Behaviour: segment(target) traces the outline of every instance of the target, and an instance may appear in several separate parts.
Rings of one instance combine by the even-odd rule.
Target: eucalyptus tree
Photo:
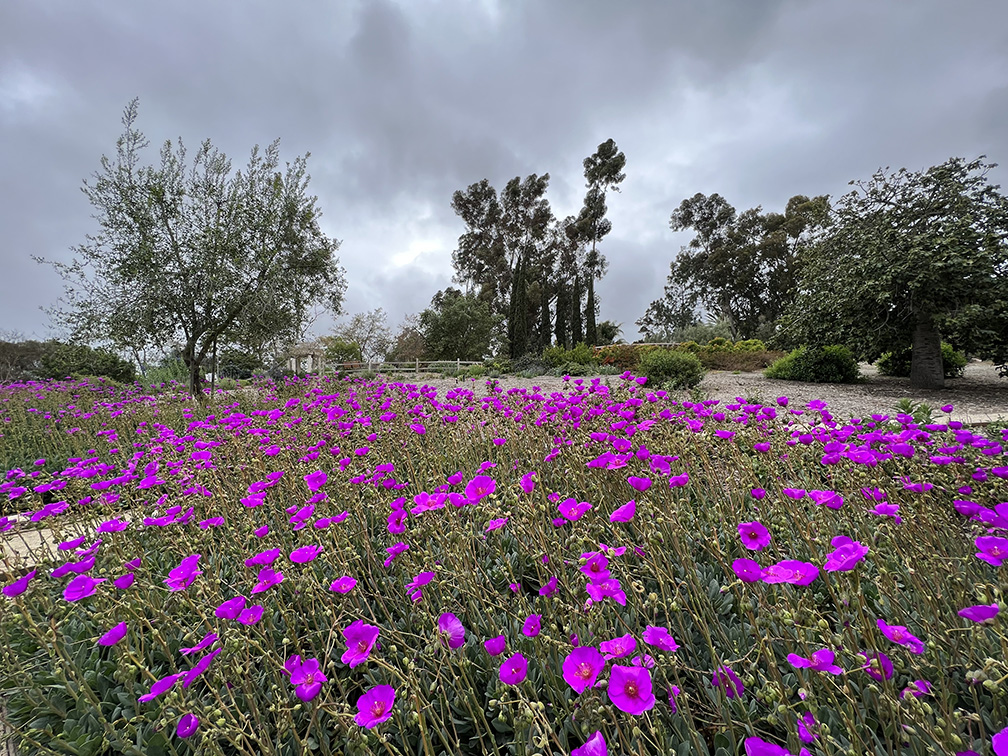
[[[183,140],[164,142],[157,165],[142,165],[142,153],[150,144],[136,126],[138,100],[133,100],[126,108],[114,158],[102,156],[99,169],[81,189],[94,208],[99,230],[75,248],[72,262],[37,260],[52,265],[66,282],[64,298],[50,313],[54,320],[68,327],[74,338],[138,352],[148,346],[180,343],[191,395],[203,400],[201,366],[218,344],[293,341],[302,335],[307,319],[319,304],[339,312],[346,282],[336,254],[340,243],[320,230],[317,198],[308,194],[307,154],[280,168],[278,139],[262,151],[254,146],[245,170],[232,173],[230,159],[206,139],[188,164]]]

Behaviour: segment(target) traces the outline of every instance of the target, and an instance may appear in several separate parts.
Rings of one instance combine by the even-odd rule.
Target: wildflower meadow
[[[568,380],[562,391],[501,387],[497,381],[465,381],[446,390],[382,377],[292,379],[224,392],[205,407],[170,389],[154,394],[97,380],[0,386],[0,525],[4,556],[0,577],[0,687],[7,725],[21,754],[489,754],[598,756],[602,754],[1008,754],[1008,639],[1004,624],[1008,515],[1007,434],[940,418],[926,426],[897,413],[835,418],[822,401],[796,407],[784,397],[723,402],[667,393],[628,373],[604,378]]]

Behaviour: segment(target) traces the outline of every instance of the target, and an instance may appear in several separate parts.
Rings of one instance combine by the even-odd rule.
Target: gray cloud
[[[140,125],[153,145],[181,136],[191,149],[208,137],[241,167],[252,145],[280,138],[283,159],[310,151],[309,168],[327,232],[343,241],[340,255],[349,275],[348,310],[384,307],[395,325],[451,281],[451,253],[462,228],[450,208],[451,193],[485,177],[499,187],[514,176],[550,172],[550,201],[559,217],[578,211],[584,190],[580,161],[610,136],[627,155],[627,180],[608,203],[614,230],[602,245],[612,267],[599,286],[602,317],[624,323],[624,337],[636,337],[634,321],[661,291],[669,261],[689,236],[670,232],[667,217],[682,199],[699,191],[721,193],[740,210],[757,205],[779,210],[792,194],[843,194],[850,179],[863,178],[882,165],[922,169],[955,155],[1005,160],[1008,153],[1008,6],[994,0],[964,4],[862,0],[847,3],[761,2],[665,2],[446,0],[272,3],[44,1],[8,3],[0,13],[0,169],[6,180],[0,218],[5,275],[0,280],[0,329],[45,336],[48,326],[37,306],[53,304],[62,287],[58,277],[30,261],[31,253],[64,259],[95,228],[79,185],[114,148],[123,106],[140,96]]]

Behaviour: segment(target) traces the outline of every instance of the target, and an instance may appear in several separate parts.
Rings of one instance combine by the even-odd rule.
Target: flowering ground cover
[[[572,381],[562,393],[472,383],[444,392],[405,383],[323,380],[268,383],[200,409],[169,393],[151,397],[97,383],[0,387],[3,535],[9,539],[31,526],[52,531],[28,560],[6,559],[0,577],[0,683],[22,753],[235,754],[687,754],[1008,753],[1003,561],[1008,558],[1008,472],[1001,438],[949,421],[918,427],[909,416],[834,418],[823,403],[691,401],[668,395],[627,374],[609,381]]]

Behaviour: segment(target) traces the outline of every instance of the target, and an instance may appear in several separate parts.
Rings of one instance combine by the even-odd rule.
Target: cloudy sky
[[[922,169],[956,156],[1008,162],[1008,2],[984,1],[626,0],[214,0],[4,0],[0,5],[0,256],[0,334],[45,338],[56,331],[39,307],[52,305],[63,291],[60,278],[31,255],[65,260],[96,226],[80,186],[115,149],[123,109],[134,96],[140,99],[139,127],[151,141],[150,162],[163,140],[181,138],[192,150],[206,137],[230,155],[236,169],[246,163],[251,147],[280,138],[281,160],[310,152],[311,191],[319,197],[324,231],[341,240],[349,313],[384,307],[394,328],[452,281],[451,255],[464,228],[449,206],[452,193],[484,178],[500,189],[512,177],[550,173],[549,199],[558,218],[578,211],[584,196],[582,160],[611,137],[628,158],[621,193],[608,199],[613,230],[601,246],[612,267],[598,288],[602,318],[621,322],[628,341],[638,336],[634,322],[661,292],[671,259],[690,236],[668,230],[669,214],[695,192],[720,193],[739,210],[759,205],[780,212],[791,195],[844,194],[849,180],[865,178],[882,166]],[[1008,168],[997,168],[992,178],[1007,185]],[[332,322],[321,318],[312,329],[324,334]]]

